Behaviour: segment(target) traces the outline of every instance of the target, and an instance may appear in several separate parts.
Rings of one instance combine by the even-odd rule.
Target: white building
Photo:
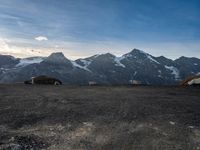
[[[129,81],[131,85],[140,85],[142,83],[139,81],[135,80],[131,80]]]
[[[93,81],[89,81],[89,84],[88,82],[89,86],[96,85],[97,85],[97,82]]]

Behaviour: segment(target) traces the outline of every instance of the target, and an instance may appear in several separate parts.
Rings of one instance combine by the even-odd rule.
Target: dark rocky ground
[[[80,87],[33,85],[0,85],[0,150],[23,150],[30,149],[37,150],[41,149],[60,150],[83,150],[101,150],[130,150],[196,150],[200,149],[200,88],[166,87],[149,87],[145,86],[129,87]]]

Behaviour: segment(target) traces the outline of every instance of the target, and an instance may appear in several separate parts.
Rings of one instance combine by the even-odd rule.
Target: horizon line
[[[70,60],[74,60],[83,59],[89,58],[97,55],[101,55],[110,54],[118,58],[122,57],[127,54],[130,53],[135,50],[138,50],[142,52],[152,56],[156,58],[160,57],[164,57],[171,60],[176,60],[181,58],[182,57],[191,58],[195,58],[200,59],[200,58],[193,56],[188,56],[182,55],[174,59],[167,57],[164,55],[155,56],[149,53],[148,53],[144,50],[139,49],[137,48],[133,48],[132,50],[127,53],[121,54],[123,55],[117,56],[117,55],[110,52],[100,53],[95,54],[93,55],[89,55],[84,57],[80,57],[75,59],[69,59],[70,58],[66,57],[65,52],[61,51],[51,52],[50,54],[43,56],[45,55],[38,55],[23,57],[18,57],[13,55],[14,53],[13,54],[9,53],[1,53],[0,51],[0,55],[11,56],[15,58],[22,59],[30,58],[35,57],[45,57],[43,58],[47,57],[46,58],[50,56],[51,54],[58,53],[62,53],[64,56],[66,58]]]

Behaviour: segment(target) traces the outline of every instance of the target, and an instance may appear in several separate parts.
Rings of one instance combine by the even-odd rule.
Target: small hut
[[[91,86],[97,85],[97,82],[93,81],[89,81],[88,83],[90,87]]]
[[[141,85],[141,82],[137,80],[131,80],[128,82],[132,85]]]

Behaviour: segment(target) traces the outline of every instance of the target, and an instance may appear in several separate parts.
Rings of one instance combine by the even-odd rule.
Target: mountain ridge
[[[11,56],[0,55],[1,60],[6,60],[6,62],[0,61],[0,83],[7,83],[20,82],[33,76],[42,75],[40,74],[46,75],[53,76],[63,80],[64,83],[69,84],[78,84],[83,85],[88,84],[89,81],[94,81],[100,84],[128,84],[134,80],[138,81],[143,84],[156,85],[167,85],[178,84],[178,82],[189,76],[199,74],[200,72],[200,59],[193,57],[187,57],[183,56],[178,58],[174,60],[167,58],[163,56],[156,57],[141,50],[137,49],[133,49],[133,50],[119,57],[109,53],[94,55],[90,57],[73,60],[66,58],[62,52],[53,53],[47,57],[32,57],[32,59],[27,58],[23,59],[24,60],[32,60],[23,65],[19,65],[22,59]]]

